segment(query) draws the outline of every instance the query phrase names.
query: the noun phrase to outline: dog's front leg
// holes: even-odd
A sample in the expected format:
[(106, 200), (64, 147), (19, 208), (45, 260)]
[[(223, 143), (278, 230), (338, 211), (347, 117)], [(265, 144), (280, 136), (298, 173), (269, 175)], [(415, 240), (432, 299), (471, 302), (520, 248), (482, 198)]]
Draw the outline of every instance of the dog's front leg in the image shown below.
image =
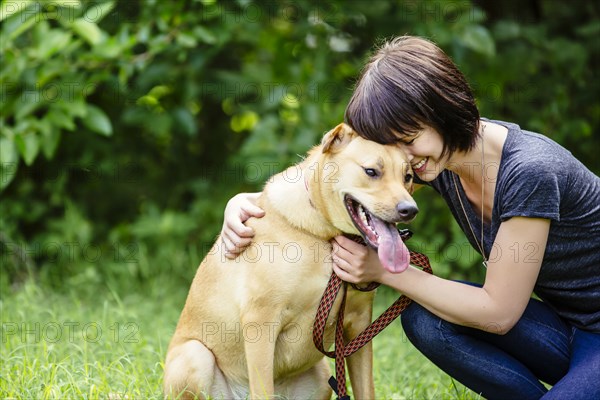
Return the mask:
[(275, 344), (278, 332), (273, 332), (273, 322), (265, 320), (265, 315), (258, 313), (252, 313), (247, 315), (242, 319), (243, 327), (243, 335), (250, 387), (250, 395), (251, 399), (268, 399), (274, 397), (274, 362)]
[(371, 341), (347, 359), (350, 380), (353, 391), (354, 398), (358, 400), (374, 399), (375, 397), (373, 377), (373, 366), (372, 345)]
[[(359, 400), (364, 399), (375, 399), (375, 394), (373, 376), (373, 365), (372, 342), (369, 342), (363, 347), (347, 359), (348, 369), (351, 384), (353, 391), (354, 398)], [(374, 295), (373, 292), (365, 293), (354, 291), (350, 291), (346, 308), (346, 315), (344, 327), (344, 335), (346, 341), (350, 341), (360, 334), (371, 323), (372, 313), (372, 307)]]

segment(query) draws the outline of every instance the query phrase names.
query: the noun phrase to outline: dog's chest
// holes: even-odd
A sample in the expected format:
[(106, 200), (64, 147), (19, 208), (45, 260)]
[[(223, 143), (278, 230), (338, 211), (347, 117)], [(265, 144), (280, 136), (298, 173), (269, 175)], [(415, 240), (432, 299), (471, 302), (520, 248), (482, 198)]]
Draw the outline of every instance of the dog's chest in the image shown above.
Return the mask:
[[(293, 316), (289, 316), (288, 322), (283, 326), (276, 339), (274, 373), (275, 379), (294, 374), (307, 369), (315, 365), (323, 356), (316, 348), (313, 342), (313, 329), (319, 297), (317, 297), (316, 302)], [(329, 320), (325, 336), (326, 346), (333, 342), (334, 333), (335, 327), (333, 322), (337, 317), (339, 306), (340, 305), (336, 304)]]

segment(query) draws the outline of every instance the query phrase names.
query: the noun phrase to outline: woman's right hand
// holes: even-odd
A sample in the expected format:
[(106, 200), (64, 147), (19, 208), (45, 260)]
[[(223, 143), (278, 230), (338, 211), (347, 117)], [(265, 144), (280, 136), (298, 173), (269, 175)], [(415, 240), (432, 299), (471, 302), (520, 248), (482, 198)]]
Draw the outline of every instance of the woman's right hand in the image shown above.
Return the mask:
[(224, 213), (224, 222), (221, 234), (221, 240), (225, 256), (230, 259), (234, 259), (239, 254), (251, 243), (254, 235), (254, 230), (244, 225), (245, 221), (252, 217), (261, 218), (266, 212), (256, 205), (256, 201), (261, 193), (240, 193), (230, 199), (227, 204)]

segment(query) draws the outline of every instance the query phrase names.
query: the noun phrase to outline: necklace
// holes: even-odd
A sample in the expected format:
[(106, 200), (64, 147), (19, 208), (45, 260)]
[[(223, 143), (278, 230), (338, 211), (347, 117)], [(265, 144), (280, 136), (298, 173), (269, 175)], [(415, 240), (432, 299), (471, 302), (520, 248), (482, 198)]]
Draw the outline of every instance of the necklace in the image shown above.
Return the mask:
[(478, 240), (472, 227), (461, 197), (459, 191), (455, 173), (452, 174), (453, 180), (454, 185), (459, 202), (464, 215), (468, 226), (477, 245), (483, 258), (483, 266), (487, 269), (487, 259), (485, 255), (483, 247), (484, 241), (484, 203), (485, 185), (484, 142), (484, 138), (483, 133), (485, 129), (485, 125), (482, 130), (481, 145), (481, 215), (481, 230), (480, 241)]

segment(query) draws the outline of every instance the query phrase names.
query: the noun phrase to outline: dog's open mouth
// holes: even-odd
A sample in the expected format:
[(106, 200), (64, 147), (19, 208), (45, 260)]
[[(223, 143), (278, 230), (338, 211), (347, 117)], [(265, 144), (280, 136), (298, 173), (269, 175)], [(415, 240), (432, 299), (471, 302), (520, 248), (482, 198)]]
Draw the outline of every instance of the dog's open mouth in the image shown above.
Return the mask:
[(384, 268), (393, 273), (399, 273), (404, 271), (409, 265), (410, 255), (400, 236), (395, 223), (387, 222), (375, 216), (361, 204), (349, 195), (346, 195), (344, 201), (349, 214), (354, 224), (361, 234), (368, 245), (377, 250), (379, 259)]

